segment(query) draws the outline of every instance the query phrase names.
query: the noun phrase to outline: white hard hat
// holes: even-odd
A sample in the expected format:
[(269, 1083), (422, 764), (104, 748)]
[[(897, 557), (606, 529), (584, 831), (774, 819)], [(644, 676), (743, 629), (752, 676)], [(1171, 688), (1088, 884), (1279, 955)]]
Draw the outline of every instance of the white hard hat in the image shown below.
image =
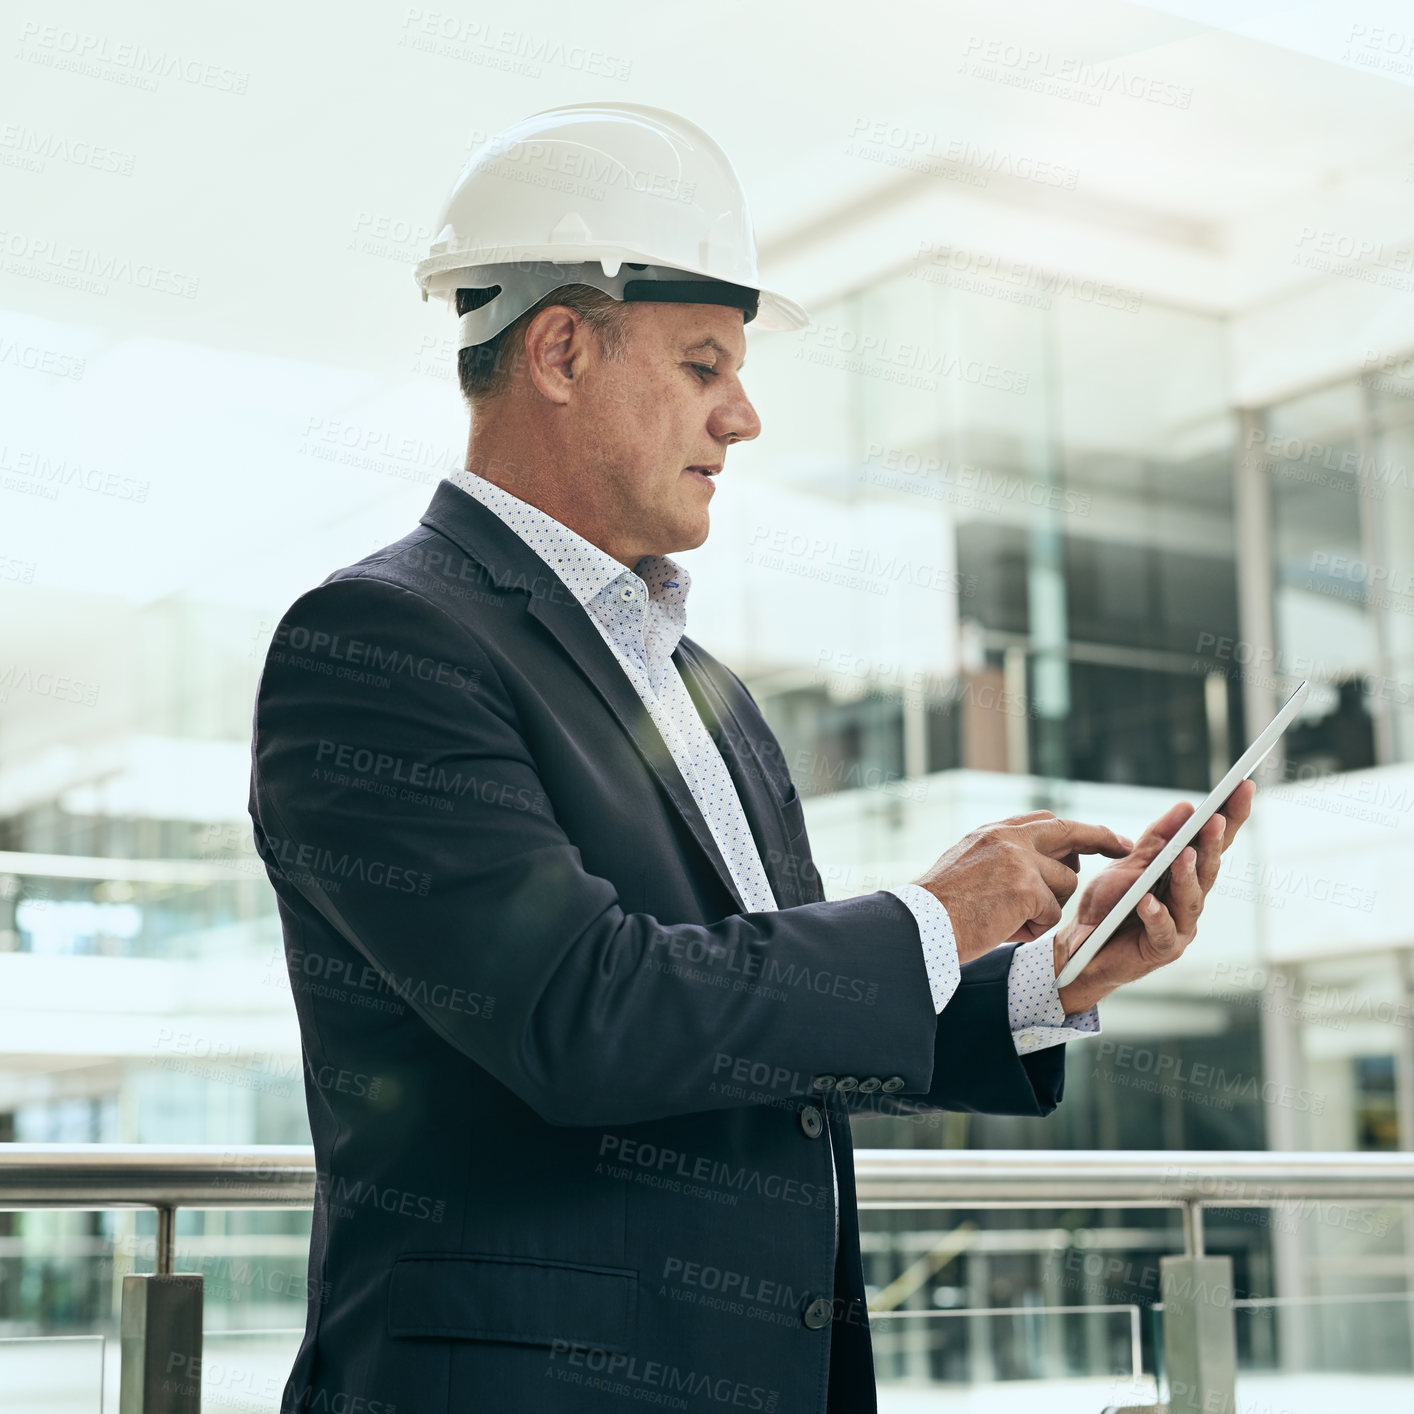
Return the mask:
[(452, 302), (456, 289), (501, 286), (498, 295), (459, 319), (459, 349), (487, 341), (554, 289), (570, 283), (588, 283), (618, 298), (733, 304), (765, 329), (800, 329), (809, 321), (800, 305), (759, 285), (754, 235), (742, 185), (724, 151), (701, 128), (666, 110), (630, 104), (580, 104), (547, 110), (511, 126), (482, 145), (471, 158), (442, 207), (432, 248), (414, 272), (425, 301), (431, 294)]

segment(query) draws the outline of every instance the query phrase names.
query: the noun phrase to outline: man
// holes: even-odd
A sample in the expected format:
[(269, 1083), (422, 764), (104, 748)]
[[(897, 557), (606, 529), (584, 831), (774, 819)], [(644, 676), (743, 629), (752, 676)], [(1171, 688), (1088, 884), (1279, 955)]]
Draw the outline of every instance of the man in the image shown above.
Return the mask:
[[(1154, 903), (1062, 994), (1056, 968), (1190, 811), (1176, 806), (1135, 845), (1106, 829), (1032, 812), (971, 833), (912, 885), (826, 903), (797, 797), (775, 739), (741, 680), (683, 634), (688, 575), (669, 555), (702, 543), (728, 448), (761, 430), (740, 378), (748, 320), (799, 326), (799, 307), (759, 289), (746, 206), (729, 163), (704, 132), (659, 109), (587, 106), (538, 115), (482, 149), (452, 194), (421, 284), (458, 302), (461, 381), (474, 410), (466, 469), (439, 486), (417, 530), (302, 596), (279, 624), (258, 692), (251, 816), (279, 903), (302, 1034), (319, 1181), (311, 1246), (309, 1325), (285, 1394), (286, 1411), (608, 1411), (635, 1401), (694, 1411), (740, 1408), (806, 1414), (875, 1408), (847, 1122), (851, 1110), (918, 1107), (1045, 1115), (1061, 1100), (1064, 1040), (1097, 1029), (1097, 1000), (1183, 951), (1218, 869), (1223, 821), (1211, 822), (1175, 868), (1168, 906)], [(1076, 922), (1054, 934), (1083, 852), (1118, 860), (1084, 894)], [(1248, 813), (1247, 788), (1229, 802), (1227, 841)], [(593, 159), (602, 202), (575, 189)]]

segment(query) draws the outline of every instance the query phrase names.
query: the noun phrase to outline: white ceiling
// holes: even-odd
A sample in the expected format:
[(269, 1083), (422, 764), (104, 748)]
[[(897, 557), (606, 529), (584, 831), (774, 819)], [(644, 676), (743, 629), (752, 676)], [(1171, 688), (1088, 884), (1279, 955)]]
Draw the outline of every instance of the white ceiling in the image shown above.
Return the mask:
[[(391, 375), (407, 369), (425, 335), (445, 332), (440, 306), (420, 307), (410, 273), (447, 185), (478, 138), (531, 111), (565, 102), (618, 98), (673, 108), (706, 126), (731, 153), (751, 194), (770, 276), (813, 301), (908, 257), (922, 240), (990, 239), (1033, 258), (1121, 265), (1128, 278), (1183, 303), (1238, 310), (1312, 277), (1291, 260), (1308, 225), (1398, 244), (1414, 238), (1414, 39), (1397, 43), (1399, 6), (1320, 4), (923, 3), (901, 0), (875, 7), (785, 0), (767, 6), (728, 0), (708, 8), (603, 0), (590, 7), (553, 0), (432, 11), (399, 3), (244, 5), (238, 13), (162, 0), (125, 4), (63, 3), (9, 22), (0, 70), (0, 230), (6, 231), (3, 307), (98, 328), (108, 338), (154, 335)], [(117, 284), (101, 299), (15, 274), (13, 252), (33, 239), (161, 265), (200, 282), (194, 299)], [(878, 125), (909, 137), (910, 151), (968, 152), (989, 176), (984, 188), (948, 175), (916, 175), (850, 148)], [(18, 132), (106, 145), (133, 160), (127, 176), (50, 158), (39, 174), (14, 165)], [(217, 74), (211, 87), (169, 75), (144, 92), (123, 60), (135, 48)], [(1074, 172), (1074, 191), (997, 173), (1022, 158)], [(427, 28), (463, 32), (459, 57), (424, 50)], [(620, 81), (585, 72), (585, 49), (628, 76)], [(1074, 74), (1061, 97), (1016, 84)], [(94, 76), (53, 67), (74, 58), (79, 50)], [(368, 248), (379, 228), (405, 235)], [(559, 63), (516, 57), (550, 50)]]

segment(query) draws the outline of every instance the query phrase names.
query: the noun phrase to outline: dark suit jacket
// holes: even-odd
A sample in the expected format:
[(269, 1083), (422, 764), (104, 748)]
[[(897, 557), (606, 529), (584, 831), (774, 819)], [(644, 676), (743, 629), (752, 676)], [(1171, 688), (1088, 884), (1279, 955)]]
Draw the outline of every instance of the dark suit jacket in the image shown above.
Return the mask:
[[(262, 674), (255, 715), (251, 804), (256, 840), (278, 898), (304, 1049), (306, 1092), (318, 1168), (307, 1329), (283, 1408), (347, 1414), (623, 1410), (626, 1405), (824, 1414), (829, 1379), (837, 1407), (874, 1408), (847, 1114), (897, 1104), (1037, 1116), (1055, 1108), (1064, 1082), (1062, 1048), (1019, 1059), (1007, 1029), (1008, 947), (969, 965), (945, 1013), (934, 1015), (914, 917), (890, 892), (826, 903), (808, 848), (800, 801), (773, 736), (741, 681), (686, 637), (674, 658), (728, 763), (780, 908), (747, 914), (693, 798), (635, 691), (585, 612), (546, 564), (476, 499), (443, 482), (416, 531), (305, 593), (281, 620)], [(839, 1168), (841, 1246), (836, 1289), (830, 1149)], [(859, 1079), (863, 1093), (814, 1089), (817, 1076)]]

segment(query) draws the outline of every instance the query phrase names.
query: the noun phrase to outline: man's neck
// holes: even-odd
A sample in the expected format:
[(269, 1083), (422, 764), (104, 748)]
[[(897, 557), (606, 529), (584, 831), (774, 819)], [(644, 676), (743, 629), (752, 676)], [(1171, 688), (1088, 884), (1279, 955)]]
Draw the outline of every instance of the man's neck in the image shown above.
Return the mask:
[(603, 521), (602, 509), (588, 499), (589, 478), (565, 473), (562, 467), (551, 472), (552, 462), (539, 458), (514, 458), (495, 449), (495, 444), (473, 436), (468, 448), (465, 469), (540, 510), (616, 559), (627, 568), (634, 569), (646, 552), (624, 547), (610, 534)]

